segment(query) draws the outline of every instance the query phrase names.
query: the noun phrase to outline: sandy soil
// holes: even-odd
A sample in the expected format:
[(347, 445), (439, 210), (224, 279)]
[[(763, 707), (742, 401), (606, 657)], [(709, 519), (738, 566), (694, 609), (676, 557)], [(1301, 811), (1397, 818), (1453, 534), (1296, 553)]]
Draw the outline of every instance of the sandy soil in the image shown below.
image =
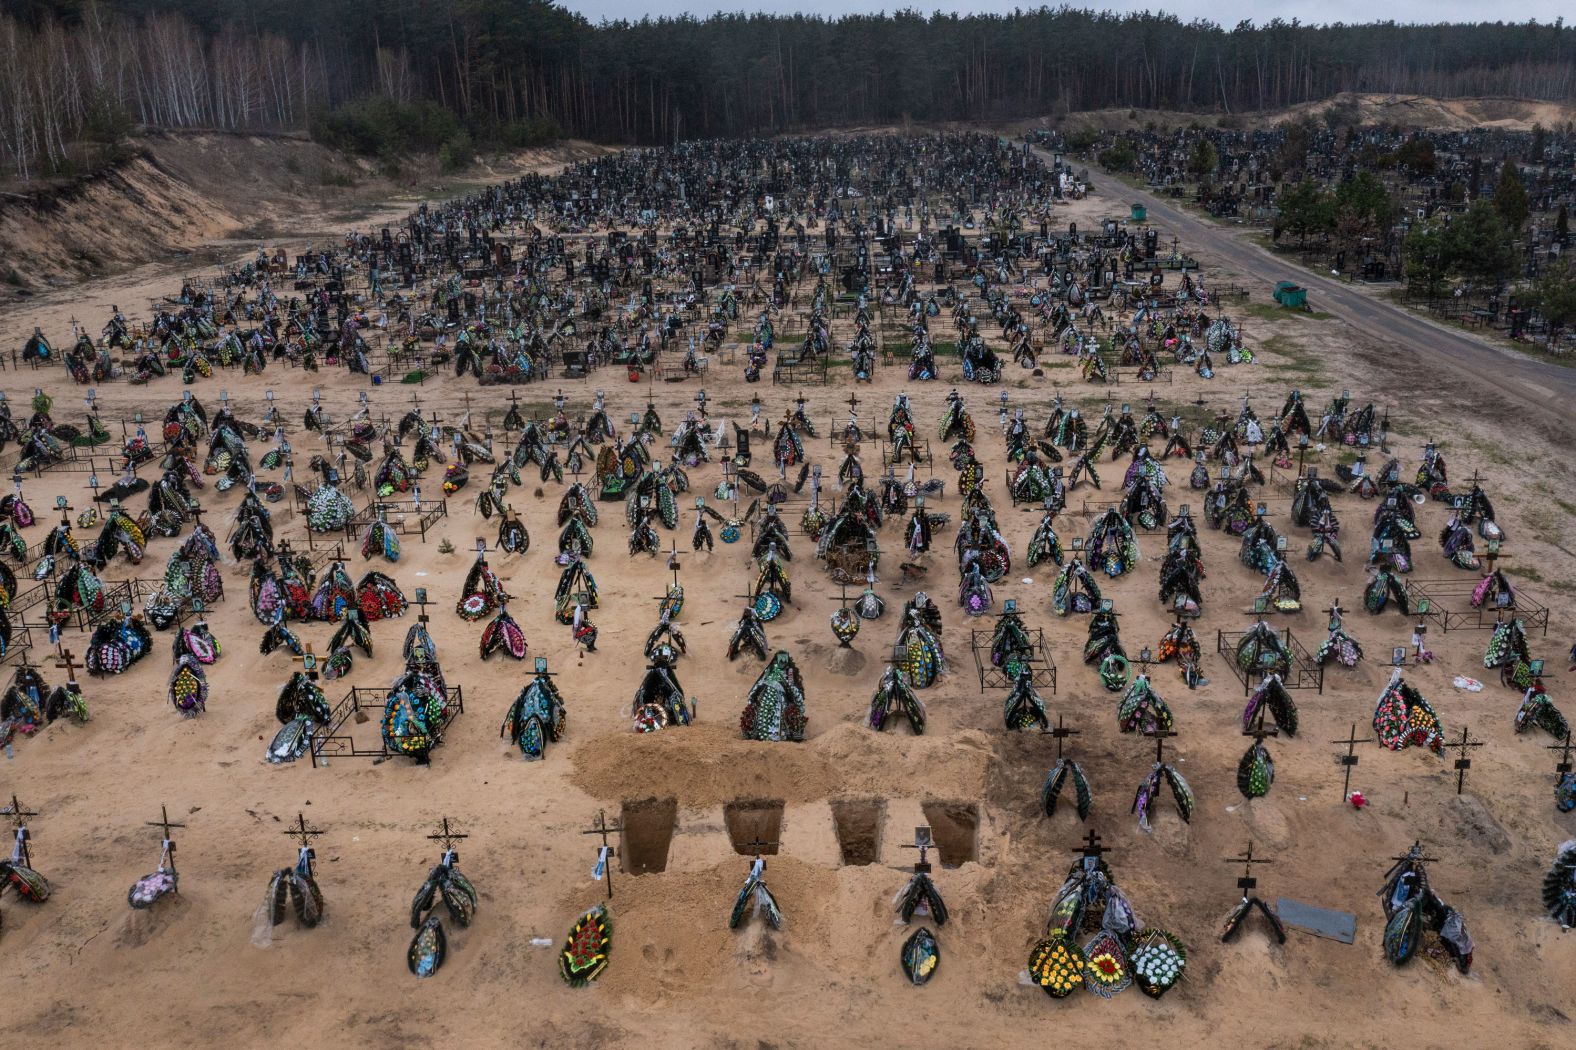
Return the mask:
[(1562, 127), (1576, 118), (1576, 107), (1568, 103), (1509, 97), (1442, 99), (1429, 96), (1355, 92), (1280, 109), (1242, 112), (1229, 115), (1129, 108), (1123, 107), (1069, 113), (1058, 117), (1018, 122), (1014, 127), (1089, 126), (1116, 131), (1153, 126), (1164, 129), (1226, 121), (1236, 127), (1262, 127), (1305, 119), (1322, 120), (1325, 111), (1341, 103), (1356, 102), (1361, 124), (1389, 124), (1407, 128), (1456, 130), (1489, 127), (1510, 131), (1530, 131), (1537, 123), (1546, 128)]
[[(1389, 646), (1406, 643), (1412, 622), (1393, 613), (1347, 618), (1371, 658), (1355, 671), (1332, 670), (1322, 695), (1299, 692), (1304, 731), (1273, 743), (1278, 779), (1268, 798), (1244, 803), (1235, 786), (1242, 690), (1222, 655), (1206, 658), (1209, 685), (1190, 693), (1169, 667), (1154, 674), (1181, 723), (1170, 747), (1200, 801), (1191, 827), (1163, 805), (1152, 835), (1138, 832), (1128, 806), (1154, 748), (1116, 731), (1113, 699), (1078, 660), (1086, 625), (1050, 613), (1051, 571), (1022, 568), (1038, 512), (1009, 507), (991, 389), (965, 388), (1015, 571), (995, 599), (1018, 598), (1030, 627), (1044, 627), (1061, 675), (1049, 708), (1081, 732), (1072, 745), (1096, 791), (1090, 824), (1039, 815), (1036, 792), (1055, 751), (1050, 739), (1003, 732), (1000, 691), (980, 692), (969, 649), (970, 621), (958, 610), (947, 529), (923, 585), (942, 603), (951, 673), (927, 693), (928, 732), (876, 734), (861, 724), (904, 598), (895, 525), (883, 531), (885, 618), (865, 625), (850, 656), (837, 652), (827, 622), (838, 592), (795, 531), (794, 607), (766, 633), (795, 656), (808, 681), (809, 739), (801, 745), (740, 742), (736, 718), (759, 665), (722, 658), (751, 571), (744, 544), (684, 556), (684, 688), (701, 699), (699, 725), (636, 737), (626, 715), (667, 574), (662, 559), (628, 558), (617, 506), (605, 505), (591, 566), (602, 588), (600, 651), (579, 657), (550, 612), (556, 483), (512, 494), (534, 542), (524, 557), (495, 559), (534, 654), (549, 658), (569, 707), (568, 737), (539, 764), (522, 763), (495, 730), (529, 666), (476, 658), (477, 627), (453, 615), (472, 539), (497, 529), (472, 513), (473, 482), (425, 545), (409, 537), (395, 578), (433, 592), (432, 627), (449, 681), (464, 686), (466, 707), (430, 767), (340, 759), (324, 770), (264, 763), (276, 692), (293, 669), (286, 655), (258, 656), (243, 566), (226, 566), (227, 599), (208, 618), (225, 647), (205, 716), (182, 721), (164, 700), (169, 638), (125, 676), (85, 682), (94, 720), (18, 740), (5, 783), (33, 810), (34, 859), (56, 888), (43, 907), (4, 899), (3, 949), (19, 984), (6, 1021), (26, 1045), (442, 1045), (809, 1047), (848, 1041), (884, 1046), (1038, 1046), (1074, 1031), (1107, 1042), (1321, 1047), (1482, 1045), (1551, 1046), (1566, 1040), (1576, 944), (1542, 915), (1538, 880), (1576, 818), (1553, 811), (1550, 741), (1512, 731), (1518, 697), (1494, 684), (1475, 695), (1451, 687), (1454, 674), (1480, 677), (1485, 632), (1430, 633), (1438, 663), (1408, 674), (1438, 708), (1447, 730), (1484, 740), (1461, 798), (1448, 759), (1364, 746), (1353, 782), (1373, 803), (1360, 813), (1343, 805), (1333, 740), (1369, 725)], [(1534, 648), (1558, 667), (1573, 630), (1564, 450), (1523, 440), (1513, 426), (1471, 414), (1472, 392), (1378, 367), (1384, 340), (1332, 320), (1250, 314), (1247, 329), (1264, 363), (1147, 387), (1092, 388), (1059, 358), (1040, 380), (1009, 370), (1009, 394), (1038, 428), (1056, 389), (1094, 416), (1108, 397), (1201, 413), (1235, 409), (1246, 393), (1266, 416), (1295, 384), (1315, 409), (1343, 385), (1390, 408), (1395, 447), (1410, 471), (1424, 438), (1438, 439), (1458, 480), (1481, 468), (1501, 514), (1518, 583), (1554, 609), (1554, 628)], [(1192, 950), (1187, 981), (1167, 998), (1051, 1001), (1019, 977), (1079, 838), (1096, 829), (1141, 917), (1177, 932)], [(612, 967), (590, 990), (566, 989), (552, 958), (570, 922), (605, 890), (589, 878), (594, 840), (581, 834), (601, 810), (661, 835), (636, 802), (672, 798), (677, 819), (665, 871), (614, 877)], [(1427, 957), (1398, 972), (1383, 962), (1377, 891), (1393, 856), (1419, 837), (1431, 849), (1436, 889), (1463, 912), (1479, 946), (1471, 978)], [(425, 837), (445, 814), (466, 828), (461, 865), (482, 892), (480, 912), (436, 979), (418, 984), (404, 969), (408, 902), (437, 853)], [(906, 879), (911, 828), (930, 822), (966, 851), (968, 812), (978, 814), (974, 857), (936, 873), (954, 920), (941, 930), (942, 968), (923, 990), (904, 985), (890, 900)], [(1295, 932), (1278, 948), (1257, 928), (1223, 947), (1215, 924), (1236, 899), (1234, 857), (1249, 843), (1276, 863), (1260, 873), (1262, 892), (1356, 913), (1357, 943), (1347, 946)], [(750, 862), (731, 847), (723, 807), (743, 799), (783, 801), (782, 846), (767, 874), (788, 918), (782, 933), (729, 932), (726, 915)], [(253, 916), (270, 872), (295, 857), (283, 827), (300, 812), (326, 832), (317, 846), (329, 920), (313, 932), (281, 926), (267, 951), (252, 946)], [(58, 340), (71, 314), (99, 319), (108, 300), (130, 309), (174, 284), (168, 265), (88, 284), (0, 317), (0, 347), (41, 323)], [(1358, 607), (1370, 504), (1338, 497), (1349, 560), (1298, 565), (1307, 612), (1279, 619), (1312, 649), (1331, 598)], [(1206, 530), (1203, 641), (1245, 627), (1262, 578), (1236, 561), (1237, 540)], [(255, 382), (228, 376), (193, 389), (212, 408), (222, 385), (253, 420), (272, 387), (297, 421), (313, 384), (339, 415), (363, 386), (344, 375), (272, 373)], [(1116, 602), (1128, 651), (1157, 642), (1169, 621), (1154, 592), (1163, 535), (1143, 534), (1138, 571), (1101, 585)], [(157, 861), (159, 804), (180, 822), (181, 895), (149, 913), (128, 910), (124, 891)], [(895, 366), (858, 394), (866, 426), (883, 424), (893, 394), (907, 389), (931, 444), (948, 384), (909, 385)], [(733, 368), (706, 379), (715, 417), (744, 421), (754, 393), (778, 419), (796, 390), (744, 385)], [(803, 391), (823, 437), (806, 445), (831, 477), (842, 455), (823, 436), (846, 418), (847, 383)], [(604, 386), (615, 419), (643, 408), (647, 389), (610, 372), (564, 388), (574, 415)], [(105, 420), (163, 409), (184, 389), (173, 376), (146, 387), (101, 389)], [(377, 656), (327, 691), (388, 683), (408, 621), (375, 625)], [(419, 390), (424, 403), (454, 419), (465, 391), (496, 425), (505, 407), (496, 391), (439, 381)], [(87, 498), (82, 475), (53, 470), (25, 487), (34, 507)], [(1422, 509), (1417, 578), (1456, 577), (1433, 543), (1443, 509)], [(845, 839), (875, 863), (844, 865), (833, 804), (869, 802)], [(156, 541), (140, 568), (117, 562), (106, 577), (160, 574), (173, 541)], [(1059, 525), (1064, 541), (1088, 531), (1081, 500), (1114, 496), (1078, 489)], [(696, 383), (654, 390), (670, 427), (692, 401)], [(51, 372), (59, 418), (74, 420), (77, 393)], [(413, 388), (372, 391), (378, 410), (402, 413)], [(1098, 197), (1066, 210), (1083, 225), (1114, 206)], [(238, 498), (205, 492), (220, 531)], [(690, 471), (694, 492), (709, 493), (721, 473), (716, 465)], [(948, 494), (936, 509), (958, 516), (954, 477), (937, 456)], [(3, 375), (9, 396), (31, 393), (33, 373)], [(1174, 468), (1171, 503), (1199, 502)], [(302, 524), (278, 513), (279, 532), (302, 543)], [(1270, 519), (1303, 545), (1277, 500)], [(556, 381), (521, 393), (542, 408)], [(331, 628), (300, 628), (321, 651)], [(298, 463), (319, 445), (295, 432)], [(687, 551), (690, 512), (670, 538)], [(878, 473), (878, 449), (865, 445), (866, 473)]]
[(162, 131), (134, 139), (127, 161), (64, 184), (23, 187), (28, 193), (0, 193), (0, 305), (25, 299), (27, 294), (52, 289), (75, 291), (83, 279), (121, 274), (152, 262), (161, 270), (183, 257), (189, 272), (206, 272), (235, 252), (256, 249), (262, 242), (293, 244), (325, 239), (343, 228), (405, 214), (421, 199), (456, 195), (482, 183), (545, 170), (600, 152), (602, 147), (578, 141), (482, 159), (472, 168), (458, 175), (441, 175), (432, 157), (411, 159), (393, 173), (365, 159), (335, 153), (300, 135)]

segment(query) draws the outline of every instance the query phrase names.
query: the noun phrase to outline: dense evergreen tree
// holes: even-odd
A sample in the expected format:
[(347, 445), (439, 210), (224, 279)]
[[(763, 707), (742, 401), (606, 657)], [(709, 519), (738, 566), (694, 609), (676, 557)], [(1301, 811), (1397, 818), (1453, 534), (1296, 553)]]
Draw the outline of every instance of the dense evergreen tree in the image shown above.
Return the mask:
[[(102, 95), (136, 121), (152, 125), (236, 128), (303, 127), (311, 117), (371, 96), (442, 106), (478, 138), (535, 137), (550, 127), (605, 141), (649, 143), (857, 123), (1018, 118), (1108, 107), (1236, 112), (1278, 108), (1350, 91), (1569, 98), (1576, 94), (1576, 27), (1554, 24), (1403, 25), (1395, 23), (1312, 26), (1274, 19), (1227, 28), (1159, 13), (1116, 14), (1047, 6), (1000, 15), (919, 14), (913, 11), (838, 17), (726, 14), (593, 24), (544, 0), (40, 0), (9, 0), (0, 11), (0, 163), (54, 154), (81, 129), (92, 98)], [(1293, 134), (1278, 168), (1298, 179), (1305, 163)]]

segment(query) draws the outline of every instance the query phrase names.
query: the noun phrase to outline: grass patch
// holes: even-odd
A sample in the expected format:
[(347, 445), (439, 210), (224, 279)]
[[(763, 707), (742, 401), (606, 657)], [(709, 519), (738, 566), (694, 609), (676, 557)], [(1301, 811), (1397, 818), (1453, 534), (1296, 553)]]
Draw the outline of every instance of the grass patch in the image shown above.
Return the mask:
[(1282, 359), (1277, 362), (1265, 362), (1265, 366), (1280, 375), (1316, 380), (1322, 380), (1324, 375), (1324, 363), (1322, 357), (1315, 351), (1305, 349), (1296, 344), (1289, 336), (1275, 335), (1260, 342), (1259, 349), (1273, 354)]
[(1242, 304), (1239, 309), (1244, 313), (1262, 320), (1272, 321), (1289, 318), (1319, 320), (1333, 320), (1334, 314), (1315, 310), (1307, 311), (1286, 308), (1274, 303), (1250, 303)]

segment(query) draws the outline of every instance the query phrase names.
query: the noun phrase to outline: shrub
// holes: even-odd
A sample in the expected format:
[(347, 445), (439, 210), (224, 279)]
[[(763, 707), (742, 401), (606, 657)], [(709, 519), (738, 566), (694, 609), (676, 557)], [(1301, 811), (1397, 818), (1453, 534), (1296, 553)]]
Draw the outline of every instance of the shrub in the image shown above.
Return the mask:
[(439, 149), (438, 156), (441, 170), (447, 173), (458, 172), (470, 166), (474, 155), (474, 145), (468, 132), (461, 130), (445, 141)]

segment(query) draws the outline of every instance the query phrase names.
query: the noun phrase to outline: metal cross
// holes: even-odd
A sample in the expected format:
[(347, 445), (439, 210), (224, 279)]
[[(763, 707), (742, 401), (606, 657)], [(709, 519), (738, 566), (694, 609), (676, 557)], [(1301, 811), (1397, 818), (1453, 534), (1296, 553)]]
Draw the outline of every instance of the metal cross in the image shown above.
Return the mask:
[(1390, 858), (1401, 863), (1409, 861), (1415, 861), (1421, 863), (1432, 863), (1437, 862), (1438, 858), (1426, 856), (1426, 852), (1422, 846), (1420, 840), (1415, 840), (1413, 845), (1406, 854)]
[(175, 850), (175, 845), (171, 838), (171, 830), (177, 828), (184, 828), (186, 824), (168, 821), (167, 805), (161, 804), (161, 820), (156, 822), (144, 822), (148, 826), (160, 826), (163, 831), (163, 840), (168, 843), (171, 852)]
[(1094, 858), (1099, 859), (1108, 849), (1102, 846), (1100, 836), (1092, 829), (1087, 832), (1083, 842), (1074, 847), (1083, 859)]
[(325, 833), (319, 829), (310, 826), (305, 822), (304, 815), (298, 811), (298, 821), (296, 825), (282, 832), (289, 837), (299, 838), (302, 847), (310, 847), (312, 838)]
[(760, 840), (758, 839), (747, 842), (739, 843), (738, 846), (751, 848), (758, 859), (762, 854), (762, 849), (769, 847), (775, 849), (780, 848), (780, 842), (776, 840)]
[(1079, 735), (1081, 731), (1065, 727), (1063, 714), (1058, 714), (1056, 727), (1043, 733), (1050, 735), (1057, 740), (1057, 757), (1060, 761), (1063, 757), (1063, 751), (1065, 742), (1070, 736)]
[(609, 862), (606, 868), (608, 897), (609, 901), (614, 894), (613, 883), (613, 866), (611, 861), (619, 856), (617, 849), (609, 846), (608, 839), (609, 834), (614, 833), (619, 834), (621, 839), (623, 831), (621, 821), (617, 821), (610, 825), (606, 821), (604, 811), (599, 809), (596, 822), (592, 827), (580, 831), (584, 835), (599, 835), (601, 839), (601, 847), (608, 850), (607, 856)]
[(440, 842), (446, 852), (453, 849), (454, 844), (469, 837), (467, 833), (462, 833), (451, 826), (449, 817), (443, 816), (438, 831), (427, 836), (428, 840)]
[(1238, 888), (1243, 891), (1243, 897), (1247, 897), (1249, 892), (1257, 887), (1257, 879), (1252, 876), (1252, 869), (1254, 865), (1272, 865), (1274, 861), (1253, 857), (1253, 844), (1250, 840), (1243, 855), (1235, 858), (1224, 858), (1223, 862), (1232, 864), (1239, 863), (1244, 864), (1244, 873), (1237, 881)]
[(1357, 724), (1353, 722), (1348, 738), (1330, 742), (1334, 744), (1344, 744), (1348, 747), (1346, 754), (1337, 756), (1337, 760), (1344, 768), (1343, 793), (1343, 802), (1350, 796), (1349, 785), (1352, 768), (1359, 764), (1359, 756), (1355, 755), (1355, 746), (1360, 743), (1371, 742), (1371, 738), (1357, 738), (1356, 733)]
[(1463, 726), (1461, 741), (1445, 744), (1446, 748), (1459, 750), (1461, 756), (1454, 762), (1454, 767), (1458, 772), (1458, 795), (1462, 794), (1467, 773), (1471, 766), (1471, 760), (1468, 756), (1469, 749), (1484, 746), (1483, 742), (1470, 740), (1468, 727)]
[(901, 844), (900, 848), (916, 849), (918, 853), (918, 859), (913, 868), (916, 873), (923, 872), (929, 873), (932, 869), (928, 861), (928, 852), (934, 845), (930, 826), (916, 826), (914, 837), (915, 841), (911, 844)]
[(1571, 760), (1572, 751), (1576, 751), (1576, 746), (1572, 740), (1572, 734), (1568, 729), (1563, 743), (1546, 746), (1550, 750), (1556, 750), (1561, 752), (1561, 759), (1556, 768), (1557, 773), (1564, 774), (1571, 772), (1573, 768)]
[(426, 587), (419, 587), (415, 589), (415, 596), (410, 604), (415, 604), (419, 607), (420, 611), (417, 618), (420, 623), (424, 624), (429, 622), (429, 616), (425, 613), (425, 608), (432, 603), (428, 600)]

